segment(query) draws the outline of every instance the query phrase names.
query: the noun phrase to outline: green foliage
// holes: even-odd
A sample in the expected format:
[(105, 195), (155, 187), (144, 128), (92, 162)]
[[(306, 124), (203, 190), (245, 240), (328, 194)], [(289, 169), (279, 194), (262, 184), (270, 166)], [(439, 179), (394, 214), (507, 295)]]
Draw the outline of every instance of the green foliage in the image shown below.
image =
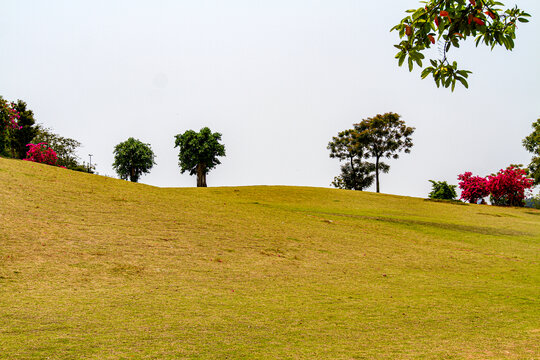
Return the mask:
[(457, 185), (450, 185), (445, 181), (439, 181), (429, 180), (432, 184), (432, 190), (428, 195), (430, 199), (452, 200), (456, 199), (457, 195), (456, 190)]
[(10, 106), (8, 101), (1, 96), (0, 97), (0, 156), (11, 157), (11, 135), (15, 130), (8, 126), (10, 122), (10, 115), (9, 110)]
[[(375, 177), (374, 173), (375, 171), (375, 164), (368, 162), (361, 162), (354, 159), (353, 164), (347, 163), (341, 166), (341, 173), (339, 176), (335, 177), (331, 185), (339, 189), (356, 190), (361, 191), (369, 187), (374, 183)], [(387, 173), (390, 167), (387, 164), (380, 162), (380, 171)]]
[(533, 154), (532, 160), (528, 168), (529, 174), (534, 180), (534, 185), (540, 185), (540, 119), (532, 124), (533, 132), (523, 140), (523, 145), (527, 151)]
[(400, 115), (391, 112), (381, 115), (379, 114), (372, 118), (368, 118), (359, 123), (354, 125), (355, 137), (356, 146), (363, 147), (363, 156), (366, 158), (375, 158), (376, 191), (380, 193), (379, 178), (379, 174), (381, 171), (381, 158), (388, 158), (399, 159), (399, 152), (410, 153), (410, 149), (413, 145), (411, 136), (414, 132), (415, 128), (406, 126), (405, 122), (400, 119)]
[(535, 196), (528, 198), (524, 200), (525, 204), (523, 205), (526, 207), (538, 209), (540, 209), (540, 193)]
[(63, 166), (69, 169), (73, 169), (80, 166), (78, 157), (76, 153), (77, 149), (81, 146), (80, 142), (74, 139), (64, 137), (54, 133), (51, 128), (45, 128), (41, 125), (36, 125), (36, 132), (37, 132), (32, 141), (34, 143), (45, 143), (57, 153), (58, 159), (57, 166)]
[(197, 187), (206, 187), (206, 174), (212, 169), (221, 163), (218, 157), (225, 156), (225, 146), (219, 143), (222, 133), (212, 133), (208, 127), (204, 127), (198, 133), (193, 130), (188, 130), (182, 134), (175, 135), (175, 148), (179, 146), (179, 165), (181, 169), (181, 173), (188, 171), (190, 175), (197, 175)]
[(26, 145), (33, 142), (31, 141), (38, 135), (38, 128), (35, 124), (34, 114), (32, 110), (27, 109), (27, 103), (19, 99), (15, 104), (15, 108), (19, 113), (20, 117), (18, 120), (18, 125), (22, 127), (16, 131), (11, 131), (11, 143), (13, 154), (16, 158), (24, 159), (28, 150)]
[(142, 143), (141, 141), (130, 137), (129, 139), (116, 145), (114, 149), (115, 160), (112, 166), (122, 180), (129, 180), (133, 182), (138, 182), (140, 176), (146, 173), (149, 173), (154, 164), (156, 164), (154, 160), (155, 156), (149, 144)]
[(349, 129), (341, 132), (329, 142), (327, 147), (330, 151), (330, 157), (339, 159), (341, 161), (347, 161), (347, 164), (341, 166), (341, 174), (333, 179), (331, 185), (337, 188), (360, 191), (372, 185), (374, 178), (375, 165), (368, 162), (362, 162), (364, 155), (364, 147), (359, 144), (357, 140), (357, 132), (353, 129)]
[[(452, 47), (459, 48), (461, 42), (472, 36), (476, 39), (476, 46), (482, 43), (493, 48), (498, 45), (510, 50), (514, 48), (515, 31), (517, 22), (527, 22), (530, 15), (516, 7), (509, 9), (503, 9), (504, 4), (495, 0), (424, 0), (425, 5), (417, 9), (406, 10), (410, 15), (402, 19), (400, 23), (393, 27), (390, 31), (397, 31), (402, 41), (395, 46), (399, 51), (395, 56), (400, 66), (407, 62), (409, 71), (413, 70), (415, 64), (423, 69), (421, 76), (423, 78), (432, 75), (437, 86), (450, 87), (453, 91), (457, 81), (468, 89), (467, 77), (472, 72), (459, 69), (455, 61), (451, 62), (447, 56)], [(423, 67), (424, 52), (437, 43), (442, 53), (442, 59), (430, 59), (430, 66)]]

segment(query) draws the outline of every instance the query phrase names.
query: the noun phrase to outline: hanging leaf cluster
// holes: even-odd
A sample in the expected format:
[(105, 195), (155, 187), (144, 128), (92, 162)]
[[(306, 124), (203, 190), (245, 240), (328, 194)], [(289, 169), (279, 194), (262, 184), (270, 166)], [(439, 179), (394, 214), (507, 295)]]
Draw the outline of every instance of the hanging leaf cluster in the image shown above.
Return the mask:
[[(516, 7), (504, 10), (504, 4), (494, 0), (430, 0), (420, 2), (426, 5), (417, 9), (407, 10), (408, 15), (390, 30), (398, 32), (401, 40), (399, 44), (393, 45), (399, 50), (395, 57), (400, 67), (406, 62), (410, 72), (416, 65), (423, 69), (421, 75), (423, 79), (431, 75), (438, 87), (442, 86), (453, 91), (457, 82), (468, 88), (467, 78), (471, 72), (459, 68), (457, 62), (449, 60), (448, 54), (452, 48), (459, 48), (460, 42), (474, 36), (477, 45), (484, 44), (491, 47), (501, 46), (510, 51), (514, 48), (514, 42), (516, 29), (519, 22), (526, 23), (530, 15)], [(429, 60), (429, 66), (424, 67), (425, 51), (433, 46), (439, 46), (441, 58)]]

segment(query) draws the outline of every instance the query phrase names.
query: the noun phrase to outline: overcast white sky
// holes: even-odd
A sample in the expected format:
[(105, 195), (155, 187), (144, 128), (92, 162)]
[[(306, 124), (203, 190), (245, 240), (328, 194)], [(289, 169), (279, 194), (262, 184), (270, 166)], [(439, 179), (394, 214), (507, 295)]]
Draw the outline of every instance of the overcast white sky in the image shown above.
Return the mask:
[(529, 163), (530, 157), (520, 143), (532, 130), (531, 123), (540, 117), (540, 1), (531, 0), (504, 1), (507, 6), (517, 5), (532, 14), (531, 23), (519, 25), (515, 51), (464, 46), (450, 55), (464, 68), (472, 71), (469, 89), (437, 89), (431, 79), (421, 80), (418, 73), (397, 66), (394, 56), (398, 35), (388, 30), (402, 19), (405, 10), (420, 6), (418, 0), (324, 0), (133, 1), (52, 1), (0, 0), (0, 95), (9, 100), (24, 99), (38, 121), (63, 136), (82, 141), (81, 158), (86, 161), (91, 153), (99, 174), (116, 175), (112, 169), (114, 145), (132, 136), (152, 145), (158, 165), (140, 182), (160, 186), (195, 186), (196, 178), (180, 174), (173, 135), (205, 126), (222, 133), (228, 156), (208, 176), (208, 186), (265, 185), (293, 185), (327, 187), (339, 170), (339, 162), (328, 157), (327, 143), (333, 136), (365, 118), (387, 112), (398, 112), (408, 125), (416, 127), (412, 152), (390, 161), (391, 171), (381, 177), (381, 192), (426, 197), (430, 189), (429, 179), (457, 182), (457, 174), (468, 171), (484, 176), (514, 163)]

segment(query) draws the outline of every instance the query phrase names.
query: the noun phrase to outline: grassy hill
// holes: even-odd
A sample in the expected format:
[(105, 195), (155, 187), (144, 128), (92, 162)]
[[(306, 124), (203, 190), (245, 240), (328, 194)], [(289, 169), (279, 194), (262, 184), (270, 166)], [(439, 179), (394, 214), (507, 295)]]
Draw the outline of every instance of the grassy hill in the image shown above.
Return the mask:
[(318, 188), (265, 186), (228, 188), (158, 188), (26, 162), (0, 159), (0, 359), (243, 359), (540, 359), (540, 214), (539, 210), (439, 203), (414, 198)]

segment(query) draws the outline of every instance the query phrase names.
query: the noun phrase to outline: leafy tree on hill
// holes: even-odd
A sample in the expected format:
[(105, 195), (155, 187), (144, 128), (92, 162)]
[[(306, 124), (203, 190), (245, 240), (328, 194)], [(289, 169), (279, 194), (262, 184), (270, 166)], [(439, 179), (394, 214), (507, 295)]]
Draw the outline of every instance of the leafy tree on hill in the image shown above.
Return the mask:
[[(331, 185), (339, 189), (357, 190), (361, 191), (366, 188), (370, 187), (374, 181), (375, 164), (361, 160), (363, 160), (365, 153), (365, 146), (361, 144), (357, 132), (353, 129), (349, 129), (341, 132), (329, 142), (327, 147), (330, 151), (330, 157), (339, 159), (341, 161), (346, 161), (347, 163), (341, 166), (341, 174), (335, 178)], [(389, 166), (381, 162), (380, 167), (388, 173)]]
[(523, 145), (527, 151), (533, 154), (532, 160), (528, 168), (531, 176), (534, 180), (534, 185), (540, 185), (540, 119), (532, 124), (533, 132), (523, 140)]
[(445, 181), (439, 181), (429, 180), (432, 184), (432, 190), (428, 195), (430, 199), (453, 200), (457, 197), (456, 189), (457, 185), (450, 185)]
[(527, 22), (530, 15), (516, 7), (503, 10), (504, 4), (495, 0), (426, 0), (420, 8), (408, 10), (409, 15), (402, 19), (400, 23), (393, 27), (390, 31), (397, 31), (402, 42), (394, 46), (400, 51), (395, 56), (400, 67), (407, 60), (409, 71), (413, 71), (414, 63), (423, 68), (424, 51), (437, 44), (441, 53), (441, 59), (430, 59), (430, 66), (424, 68), (421, 75), (423, 79), (431, 74), (437, 86), (450, 87), (453, 91), (457, 80), (467, 88), (468, 84), (466, 80), (470, 71), (459, 69), (457, 63), (448, 59), (448, 54), (452, 47), (458, 48), (461, 42), (472, 36), (476, 38), (476, 46), (483, 43), (492, 49), (496, 46), (502, 46), (511, 51), (514, 47), (515, 32), (518, 22)]
[(208, 127), (204, 127), (198, 133), (190, 129), (182, 134), (175, 135), (175, 148), (179, 146), (179, 165), (181, 169), (181, 173), (188, 171), (190, 175), (197, 175), (197, 187), (207, 187), (206, 178), (207, 173), (221, 163), (218, 157), (225, 156), (225, 149), (224, 145), (219, 143), (222, 133), (212, 133)]
[(12, 156), (11, 145), (11, 138), (12, 134), (20, 129), (18, 122), (20, 116), (15, 107), (15, 103), (11, 102), (11, 103), (4, 99), (0, 95), (0, 156)]
[(129, 180), (133, 182), (138, 182), (140, 176), (146, 173), (149, 173), (155, 162), (154, 160), (155, 156), (149, 144), (142, 143), (141, 141), (130, 137), (129, 139), (116, 145), (114, 149), (115, 160), (112, 166), (122, 180)]
[(28, 150), (27, 144), (31, 143), (38, 133), (38, 128), (35, 124), (34, 115), (32, 110), (27, 109), (27, 103), (21, 100), (19, 100), (15, 103), (14, 108), (19, 114), (18, 124), (21, 128), (17, 131), (12, 132), (11, 138), (11, 142), (15, 157), (20, 159), (24, 159)]
[(402, 151), (406, 153), (410, 153), (410, 149), (413, 145), (411, 137), (415, 129), (407, 126), (403, 120), (400, 120), (400, 115), (391, 112), (381, 115), (379, 114), (372, 118), (368, 118), (359, 123), (354, 125), (356, 141), (357, 146), (362, 146), (364, 150), (363, 154), (364, 158), (375, 158), (376, 193), (380, 192), (379, 179), (380, 172), (384, 172), (384, 168), (386, 165), (381, 162), (381, 158), (399, 158), (398, 153)]
[(76, 153), (77, 149), (81, 146), (80, 142), (74, 139), (61, 136), (53, 132), (53, 130), (49, 128), (45, 128), (41, 125), (36, 125), (36, 132), (37, 132), (32, 141), (34, 144), (42, 143), (46, 144), (55, 151), (58, 157), (58, 165), (71, 169), (77, 168), (79, 166), (79, 159)]

